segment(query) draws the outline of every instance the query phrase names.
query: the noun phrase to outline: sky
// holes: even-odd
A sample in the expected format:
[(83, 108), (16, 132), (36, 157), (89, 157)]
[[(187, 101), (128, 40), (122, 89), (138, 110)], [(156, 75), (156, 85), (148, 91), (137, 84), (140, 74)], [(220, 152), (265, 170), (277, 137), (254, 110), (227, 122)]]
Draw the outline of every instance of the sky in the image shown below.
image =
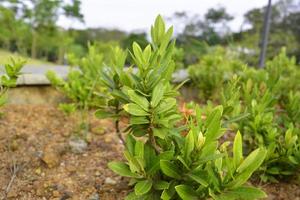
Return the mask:
[(82, 28), (93, 27), (93, 28), (102, 27), (111, 29), (116, 28), (128, 31), (147, 31), (157, 15), (160, 14), (164, 17), (168, 17), (172, 16), (174, 12), (180, 12), (184, 11), (191, 16), (195, 14), (203, 16), (209, 8), (224, 6), (229, 14), (231, 14), (235, 19), (228, 24), (233, 31), (239, 31), (243, 21), (243, 15), (250, 9), (263, 7), (267, 4), (267, 0), (82, 0), (82, 4), (81, 8), (84, 16), (85, 24), (82, 24), (62, 18), (59, 20), (58, 24), (64, 27)]

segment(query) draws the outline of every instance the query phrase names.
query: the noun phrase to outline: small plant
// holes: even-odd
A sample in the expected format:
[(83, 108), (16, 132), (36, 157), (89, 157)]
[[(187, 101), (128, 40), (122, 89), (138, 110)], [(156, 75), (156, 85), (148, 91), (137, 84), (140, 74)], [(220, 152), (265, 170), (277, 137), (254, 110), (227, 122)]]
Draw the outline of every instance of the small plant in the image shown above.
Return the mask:
[(26, 61), (22, 60), (17, 60), (11, 59), (11, 62), (7, 64), (5, 64), (4, 69), (4, 74), (0, 74), (0, 107), (4, 105), (6, 102), (6, 96), (7, 92), (11, 87), (15, 87), (17, 83), (17, 79), (21, 72), (20, 72)]
[[(101, 73), (100, 80), (103, 86), (107, 88), (107, 93), (106, 102), (104, 106), (97, 106), (101, 108), (96, 111), (95, 115), (99, 118), (105, 118), (110, 117), (115, 120), (115, 129), (118, 136), (121, 142), (125, 144), (124, 139), (121, 134), (119, 123), (121, 115), (123, 109), (122, 108), (123, 104), (129, 101), (128, 97), (123, 93), (122, 88), (124, 86), (132, 86), (133, 82), (133, 77), (127, 73), (124, 68), (127, 56), (127, 53), (120, 48), (116, 47), (111, 49), (112, 53), (111, 59), (108, 66), (104, 67)], [(127, 69), (130, 71), (132, 69)]]
[(218, 95), (222, 88), (223, 84), (230, 80), (234, 74), (239, 73), (244, 69), (245, 65), (238, 59), (228, 55), (227, 54), (226, 50), (220, 47), (215, 48), (211, 48), (211, 51), (210, 51), (200, 59), (199, 63), (192, 65), (188, 68), (189, 75), (191, 79), (195, 86), (199, 89), (199, 94), (200, 98), (204, 103), (208, 100), (218, 100)]
[[(297, 139), (299, 136), (299, 125), (298, 114), (299, 96), (291, 90), (290, 93), (286, 99), (282, 100), (282, 109), (278, 108), (280, 95), (278, 88), (280, 88), (282, 83), (280, 73), (276, 73), (273, 68), (274, 77), (269, 76), (271, 72), (264, 72), (266, 79), (255, 82), (252, 79), (244, 80), (237, 85), (241, 85), (241, 91), (240, 100), (242, 101), (241, 112), (247, 114), (247, 118), (242, 118), (237, 124), (239, 129), (244, 133), (244, 137), (248, 150), (263, 146), (267, 149), (267, 155), (265, 161), (260, 169), (260, 174), (263, 181), (277, 181), (278, 178), (291, 175), (296, 173), (299, 166), (299, 162), (298, 158), (299, 154), (299, 143)], [(226, 100), (224, 102), (228, 104)]]
[[(131, 178), (130, 185), (134, 186), (134, 192), (130, 193), (126, 199), (187, 199), (205, 199), (209, 197), (216, 199), (254, 199), (266, 197), (265, 193), (258, 189), (244, 184), (261, 164), (265, 157), (267, 151), (263, 148), (259, 148), (252, 152), (244, 159), (242, 148), (242, 138), (238, 132), (234, 144), (233, 157), (229, 156), (231, 152), (227, 152), (228, 141), (219, 147), (218, 140), (224, 133), (221, 120), (223, 110), (222, 106), (215, 108), (207, 116), (206, 120), (202, 120), (200, 108), (196, 107), (196, 117), (191, 117), (188, 124), (181, 127), (176, 125), (181, 116), (177, 110), (177, 102), (175, 98), (178, 94), (177, 90), (179, 86), (173, 87), (170, 83), (175, 64), (172, 60), (172, 52), (174, 48), (175, 42), (171, 40), (172, 28), (166, 30), (163, 20), (159, 15), (151, 29), (151, 35), (153, 43), (142, 50), (137, 43), (133, 43), (133, 51), (131, 55), (137, 68), (137, 73), (132, 70), (123, 71), (121, 64), (119, 72), (114, 66), (112, 76), (104, 76), (111, 91), (112, 98), (109, 102), (122, 103), (117, 113), (110, 107), (99, 110), (98, 115), (102, 117), (110, 117), (119, 118), (124, 115), (129, 118), (124, 154), (126, 162), (111, 161), (108, 166), (119, 175)], [(181, 135), (182, 130), (189, 133), (185, 136)], [(118, 87), (112, 87), (115, 83), (119, 83)]]
[(58, 107), (58, 109), (62, 111), (68, 116), (69, 116), (76, 111), (76, 104), (72, 103), (60, 103)]
[(89, 51), (87, 55), (81, 59), (71, 59), (71, 63), (78, 68), (73, 67), (70, 71), (68, 75), (67, 80), (64, 80), (58, 76), (52, 71), (48, 71), (46, 75), (49, 80), (53, 86), (63, 93), (71, 100), (71, 104), (62, 104), (58, 107), (62, 110), (67, 114), (79, 110), (81, 122), (80, 123), (80, 131), (79, 135), (85, 137), (88, 131), (89, 127), (89, 118), (88, 109), (96, 105), (103, 105), (105, 92), (102, 85), (100, 83), (100, 72), (104, 65), (103, 62), (103, 57), (99, 52), (98, 54), (94, 46), (89, 45)]
[(287, 97), (283, 101), (283, 107), (286, 113), (286, 117), (284, 120), (284, 121), (291, 122), (297, 126), (298, 127), (300, 127), (300, 92), (296, 92), (290, 91)]

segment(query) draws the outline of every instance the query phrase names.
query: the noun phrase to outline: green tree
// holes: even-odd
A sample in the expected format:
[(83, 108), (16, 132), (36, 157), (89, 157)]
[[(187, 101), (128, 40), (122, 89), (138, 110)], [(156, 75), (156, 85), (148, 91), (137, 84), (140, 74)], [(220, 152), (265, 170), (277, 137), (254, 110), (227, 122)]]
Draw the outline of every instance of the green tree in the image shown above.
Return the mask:
[[(59, 30), (56, 23), (60, 16), (64, 16), (68, 18), (83, 21), (83, 16), (80, 11), (80, 6), (81, 2), (78, 0), (67, 1), (61, 0), (26, 0), (22, 1), (12, 0), (4, 0), (2, 6), (8, 10), (1, 12), (6, 14), (6, 21), (9, 20), (8, 27), (4, 27), (7, 32), (12, 35), (19, 32), (15, 30), (18, 30), (19, 24), (15, 25), (13, 24), (19, 21), (27, 25), (28, 30), (26, 32), (31, 34), (30, 41), (30, 49), (31, 57), (35, 58), (36, 56), (54, 57), (59, 60), (61, 60), (62, 51), (69, 42), (70, 40), (68, 36), (64, 35), (62, 36), (62, 30)], [(68, 38), (62, 42), (58, 38)], [(19, 33), (17, 37), (24, 38)], [(58, 53), (53, 53), (56, 55), (50, 55), (54, 52), (60, 52)], [(57, 41), (57, 40), (61, 42), (52, 42)]]

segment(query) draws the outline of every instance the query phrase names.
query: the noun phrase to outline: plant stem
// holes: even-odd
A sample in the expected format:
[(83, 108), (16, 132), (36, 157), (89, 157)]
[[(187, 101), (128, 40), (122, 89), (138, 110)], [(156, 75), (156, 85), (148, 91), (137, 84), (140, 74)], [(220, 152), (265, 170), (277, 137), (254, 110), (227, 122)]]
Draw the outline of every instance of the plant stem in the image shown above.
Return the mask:
[(119, 138), (124, 146), (125, 146), (125, 141), (122, 136), (121, 132), (119, 128), (119, 120), (117, 120), (116, 119), (115, 124), (116, 133)]
[(150, 127), (149, 134), (149, 141), (152, 147), (153, 147), (157, 154), (161, 153), (160, 152), (160, 149), (156, 142), (155, 137)]
[[(116, 133), (119, 138), (124, 146), (125, 146), (125, 141), (122, 136), (119, 125), (119, 119), (116, 119), (115, 123), (115, 127)], [(115, 112), (116, 114), (117, 115), (118, 115), (120, 110), (119, 109), (119, 103), (117, 103)]]

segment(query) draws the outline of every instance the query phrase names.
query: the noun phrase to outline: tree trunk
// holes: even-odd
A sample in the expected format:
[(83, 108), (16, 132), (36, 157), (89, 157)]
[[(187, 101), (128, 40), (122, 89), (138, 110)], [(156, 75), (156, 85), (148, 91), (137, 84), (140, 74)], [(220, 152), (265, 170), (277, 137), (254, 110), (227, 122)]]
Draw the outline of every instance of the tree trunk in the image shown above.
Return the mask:
[(31, 52), (31, 58), (36, 58), (37, 56), (37, 48), (36, 50), (37, 46), (37, 33), (34, 29), (32, 32), (32, 37)]

